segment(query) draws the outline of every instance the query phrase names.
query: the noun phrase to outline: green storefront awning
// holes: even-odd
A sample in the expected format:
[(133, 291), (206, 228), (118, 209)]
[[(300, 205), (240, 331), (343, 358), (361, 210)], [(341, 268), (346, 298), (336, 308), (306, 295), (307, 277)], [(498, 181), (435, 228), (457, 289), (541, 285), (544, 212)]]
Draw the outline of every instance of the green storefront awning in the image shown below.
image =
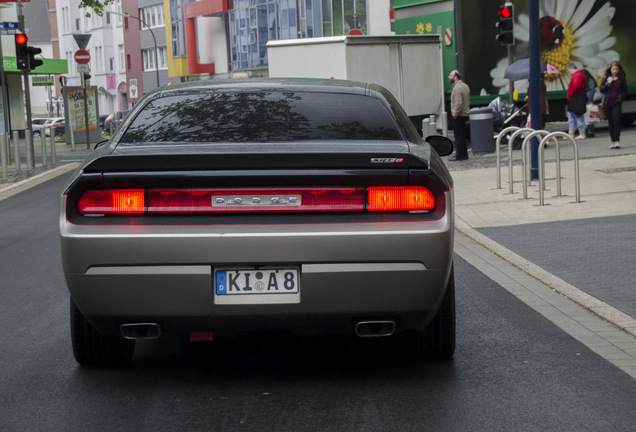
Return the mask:
[[(43, 64), (30, 72), (30, 74), (68, 74), (68, 65), (66, 60), (62, 59), (55, 59), (43, 58)], [(3, 63), (5, 72), (23, 72), (17, 69), (16, 64), (16, 58), (14, 57), (5, 56), (3, 59)]]

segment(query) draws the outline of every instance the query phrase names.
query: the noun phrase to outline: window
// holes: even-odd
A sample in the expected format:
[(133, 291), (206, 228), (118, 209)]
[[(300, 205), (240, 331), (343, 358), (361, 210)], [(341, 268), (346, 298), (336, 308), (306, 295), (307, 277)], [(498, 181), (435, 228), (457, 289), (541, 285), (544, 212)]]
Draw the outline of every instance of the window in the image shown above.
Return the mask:
[(165, 46), (161, 46), (163, 47), (158, 47), (159, 65), (159, 69), (167, 69), (168, 67), (168, 62), (167, 47)]
[(336, 140), (400, 140), (401, 136), (393, 117), (379, 100), (361, 95), (329, 93), (297, 92), (291, 91), (257, 91), (230, 93), (219, 91), (201, 94), (183, 94), (163, 97), (152, 101), (136, 116), (122, 140), (125, 143), (153, 143), (234, 142), (258, 142), (262, 143), (288, 141)]
[(76, 31), (81, 31), (80, 24), (80, 19), (76, 19), (75, 22), (76, 25), (75, 26)]
[[(142, 50), (142, 57), (143, 61), (144, 71), (156, 70), (157, 64), (155, 57), (155, 51), (154, 46), (153, 48), (147, 49)], [(168, 67), (167, 46), (162, 46), (157, 48), (158, 62), (159, 69), (167, 69)]]
[(62, 8), (63, 28), (64, 33), (70, 33), (71, 31), (70, 16), (70, 12), (68, 7), (64, 7), (66, 8)]
[(156, 66), (154, 51), (154, 47), (153, 49), (146, 49), (142, 50), (144, 71), (155, 70)]
[(119, 44), (118, 47), (119, 67), (121, 72), (122, 71), (123, 73), (125, 66), (125, 57), (124, 46), (123, 44)]
[[(121, 0), (116, 0), (115, 3), (115, 12), (121, 14), (122, 12)], [(116, 15), (116, 22), (117, 26), (121, 26), (122, 24), (122, 18), (124, 18), (120, 15)]]
[(354, 28), (359, 28), (365, 34), (367, 30), (366, 13), (367, 0), (235, 0), (233, 9), (229, 13), (229, 26), (232, 70), (263, 68), (268, 65), (266, 45), (268, 40), (290, 39), (327, 36), (344, 35)]
[(170, 0), (170, 11), (172, 39), (172, 51), (173, 57), (185, 57), (186, 53), (185, 46), (185, 38), (183, 9), (183, 5), (189, 3), (194, 0)]

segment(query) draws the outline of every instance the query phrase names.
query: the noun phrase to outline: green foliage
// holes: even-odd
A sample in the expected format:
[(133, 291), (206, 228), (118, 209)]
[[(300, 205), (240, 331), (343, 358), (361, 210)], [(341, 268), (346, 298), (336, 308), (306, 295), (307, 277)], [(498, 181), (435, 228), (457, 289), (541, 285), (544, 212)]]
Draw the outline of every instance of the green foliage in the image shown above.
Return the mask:
[[(99, 16), (103, 16), (104, 11), (104, 7), (112, 4), (115, 0), (105, 0), (101, 1), (97, 0), (81, 0), (79, 6), (81, 8), (88, 8), (93, 10), (93, 12)], [(90, 17), (91, 15), (87, 11), (86, 16)]]

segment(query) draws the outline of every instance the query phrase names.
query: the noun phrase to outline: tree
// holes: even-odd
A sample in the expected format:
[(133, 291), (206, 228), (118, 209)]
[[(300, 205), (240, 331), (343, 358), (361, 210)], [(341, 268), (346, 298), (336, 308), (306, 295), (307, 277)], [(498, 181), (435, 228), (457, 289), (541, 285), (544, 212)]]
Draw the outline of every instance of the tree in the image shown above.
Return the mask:
[[(104, 12), (104, 7), (112, 4), (115, 0), (81, 0), (79, 6), (81, 8), (89, 8), (93, 10), (93, 12), (99, 16), (102, 16)], [(90, 16), (90, 12), (85, 15)]]

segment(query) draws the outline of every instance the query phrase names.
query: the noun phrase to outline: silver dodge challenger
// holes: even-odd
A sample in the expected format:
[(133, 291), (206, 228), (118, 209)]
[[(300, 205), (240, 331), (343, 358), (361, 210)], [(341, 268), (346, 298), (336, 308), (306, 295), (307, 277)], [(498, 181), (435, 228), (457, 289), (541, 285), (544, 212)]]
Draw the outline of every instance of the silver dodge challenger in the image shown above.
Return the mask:
[(168, 85), (144, 96), (106, 143), (100, 143), (71, 177), (62, 194), (60, 221), (62, 264), (69, 291), (72, 345), (76, 362), (87, 367), (119, 366), (132, 361), (136, 339), (156, 338), (167, 332), (186, 334), (193, 341), (205, 341), (239, 332), (274, 331), (353, 334), (362, 337), (393, 337), (414, 358), (450, 359), (455, 352), (455, 296), (452, 254), (454, 224), (453, 181), (440, 156), (452, 153), (452, 141), (439, 135), (423, 139), (393, 95), (378, 85), (336, 80), (279, 79), (229, 80)]

